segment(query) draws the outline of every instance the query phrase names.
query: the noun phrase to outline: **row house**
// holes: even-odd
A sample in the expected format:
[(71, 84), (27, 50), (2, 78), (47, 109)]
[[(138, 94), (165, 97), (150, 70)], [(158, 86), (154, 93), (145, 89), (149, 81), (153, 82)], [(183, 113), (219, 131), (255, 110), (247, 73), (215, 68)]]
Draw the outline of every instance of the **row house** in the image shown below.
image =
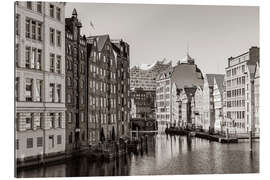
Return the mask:
[(15, 90), (16, 122), (15, 126), (16, 130), (15, 136), (16, 142), (16, 160), (23, 160), (32, 159), (38, 157), (50, 157), (56, 154), (64, 154), (65, 150), (65, 60), (65, 24), (64, 20), (65, 14), (65, 3), (59, 2), (26, 2), (18, 1), (15, 5), (15, 61), (16, 67)]
[(195, 127), (200, 128), (204, 127), (203, 126), (203, 117), (202, 119), (203, 113), (202, 114), (203, 106), (203, 86), (196, 86), (196, 89), (193, 100), (195, 102), (194, 105), (194, 115), (195, 121), (194, 123)]
[(65, 51), (66, 77), (65, 79), (66, 83), (65, 89), (66, 87), (66, 152), (69, 154), (79, 149), (83, 146), (87, 146), (87, 119), (86, 115), (87, 111), (87, 102), (86, 104), (87, 96), (86, 92), (87, 86), (87, 44), (86, 37), (81, 35), (81, 29), (82, 25), (78, 18), (76, 9), (74, 9), (70, 18), (65, 18), (65, 41), (66, 47)]
[(256, 65), (259, 60), (259, 47), (251, 47), (248, 51), (238, 56), (234, 57), (230, 57), (228, 60), (228, 65), (226, 68), (226, 74), (225, 78), (226, 82), (226, 117), (225, 115), (226, 123), (226, 127), (232, 129), (238, 133), (245, 133), (249, 131), (254, 131), (254, 119), (255, 115), (254, 110), (254, 85), (255, 73)]
[(215, 128), (215, 101), (219, 108), (221, 106), (219, 105), (218, 104), (219, 98), (220, 98), (218, 94), (220, 94), (218, 91), (217, 86), (214, 94), (214, 90), (215, 86), (214, 84), (218, 82), (219, 83), (223, 83), (224, 75), (222, 74), (206, 74), (204, 78), (203, 92), (202, 99), (202, 113), (201, 111), (202, 116), (202, 120), (201, 120), (203, 124), (202, 125), (203, 130), (211, 132), (214, 132)]
[(214, 129), (215, 132), (224, 132), (225, 128), (224, 130), (225, 123), (224, 125), (224, 96), (224, 81), (225, 75), (221, 74), (222, 75), (215, 76), (214, 81), (213, 89), (214, 105), (214, 112), (215, 116)]
[[(165, 71), (159, 74), (157, 78), (156, 99), (156, 104), (157, 106), (156, 111), (156, 115), (158, 123), (158, 127), (159, 131), (164, 131), (166, 127), (173, 126), (180, 124), (184, 122), (192, 124), (192, 118), (194, 122), (194, 117), (191, 112), (191, 108), (195, 109), (194, 105), (191, 107), (192, 95), (193, 97), (195, 92), (193, 89), (194, 86), (203, 86), (203, 78), (202, 73), (195, 63), (194, 59), (188, 55), (182, 60), (178, 62), (176, 66), (172, 67)], [(181, 115), (181, 121), (179, 118)]]
[(110, 140), (114, 140), (119, 137), (128, 135), (129, 123), (130, 100), (129, 95), (129, 48), (128, 44), (122, 41), (114, 42), (111, 41), (109, 35), (102, 35), (98, 36), (91, 36), (87, 38), (87, 51), (88, 61), (87, 66), (88, 70), (87, 81), (88, 86), (87, 90), (88, 97), (87, 101), (88, 105), (88, 138), (90, 144), (95, 144), (101, 141)]
[(130, 59), (129, 48), (129, 44), (123, 41), (124, 40), (119, 40), (113, 39), (115, 40), (111, 40), (113, 51), (116, 57), (116, 71), (117, 88), (116, 86), (117, 92), (117, 117), (116, 115), (117, 123), (117, 138), (124, 138), (130, 135), (130, 118), (131, 104), (130, 83)]

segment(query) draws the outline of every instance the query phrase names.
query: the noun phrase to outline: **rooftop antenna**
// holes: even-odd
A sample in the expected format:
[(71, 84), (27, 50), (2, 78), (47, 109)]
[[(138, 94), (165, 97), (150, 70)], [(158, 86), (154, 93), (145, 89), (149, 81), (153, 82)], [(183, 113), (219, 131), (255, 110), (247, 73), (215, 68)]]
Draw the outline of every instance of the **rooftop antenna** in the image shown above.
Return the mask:
[(187, 55), (189, 55), (189, 42), (187, 42)]

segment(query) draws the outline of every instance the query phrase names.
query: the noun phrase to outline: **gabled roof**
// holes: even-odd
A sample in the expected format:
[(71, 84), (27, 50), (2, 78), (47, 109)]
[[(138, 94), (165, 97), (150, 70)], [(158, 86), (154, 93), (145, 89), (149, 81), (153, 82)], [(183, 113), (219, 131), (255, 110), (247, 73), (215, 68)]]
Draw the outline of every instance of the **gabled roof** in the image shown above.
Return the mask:
[(87, 37), (90, 39), (93, 38), (91, 39), (96, 39), (97, 43), (97, 47), (98, 51), (101, 51), (103, 48), (107, 40), (108, 38), (109, 40), (109, 35), (107, 34), (103, 35), (100, 35)]
[(224, 87), (223, 84), (225, 75), (223, 74), (224, 75), (220, 74), (222, 75), (215, 76), (215, 80), (219, 90), (221, 93), (224, 91)]
[(222, 78), (224, 81), (224, 74), (205, 74), (207, 81), (209, 86), (214, 86), (214, 78), (216, 78), (220, 81)]

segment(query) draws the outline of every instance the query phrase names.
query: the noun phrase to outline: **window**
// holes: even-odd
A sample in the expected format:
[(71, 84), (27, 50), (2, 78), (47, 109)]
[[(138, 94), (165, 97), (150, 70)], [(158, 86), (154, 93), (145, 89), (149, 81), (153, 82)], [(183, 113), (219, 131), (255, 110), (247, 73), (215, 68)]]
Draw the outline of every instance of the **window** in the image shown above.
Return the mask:
[(43, 138), (41, 137), (37, 137), (37, 147), (42, 147), (43, 145)]
[(71, 86), (71, 77), (67, 77), (67, 85), (70, 86)]
[(69, 112), (68, 115), (68, 123), (71, 123), (72, 121), (72, 112)]
[(57, 102), (60, 103), (61, 101), (61, 84), (58, 84), (56, 89), (57, 95)]
[(31, 60), (31, 64), (30, 65), (31, 69), (34, 69), (35, 68), (36, 54), (37, 49), (36, 48), (32, 48), (32, 54), (30, 60)]
[(18, 101), (19, 101), (19, 77), (16, 77), (15, 84), (15, 100)]
[(49, 113), (49, 128), (55, 128), (54, 115), (54, 113)]
[(84, 82), (82, 78), (80, 82), (80, 87), (83, 88), (84, 86)]
[(71, 95), (69, 94), (68, 93), (67, 98), (68, 103), (71, 103)]
[(19, 147), (19, 139), (16, 139), (16, 148), (18, 151)]
[(26, 19), (26, 25), (25, 34), (26, 38), (30, 38), (30, 19)]
[(37, 2), (37, 12), (42, 13), (42, 2)]
[(84, 122), (84, 112), (81, 112), (81, 122)]
[(62, 139), (61, 135), (57, 135), (57, 144), (61, 144), (62, 143)]
[(57, 46), (61, 47), (61, 31), (56, 31), (57, 41)]
[(26, 124), (25, 125), (25, 129), (28, 130), (32, 130), (33, 128), (33, 114), (31, 113), (26, 113), (25, 116)]
[(62, 113), (58, 113), (58, 127), (61, 128), (62, 128)]
[(37, 40), (42, 41), (42, 34), (41, 36), (42, 32), (42, 25), (43, 24), (39, 23), (37, 25)]
[(20, 15), (18, 14), (16, 14), (16, 23), (15, 21), (16, 24), (15, 29), (16, 27), (15, 32), (16, 30), (16, 35), (19, 35), (19, 31), (20, 27), (19, 28), (20, 20)]
[(27, 148), (33, 148), (33, 138), (27, 138)]
[(55, 101), (54, 90), (55, 86), (54, 83), (50, 83), (49, 88), (49, 94), (50, 102), (54, 102)]
[(53, 45), (55, 44), (55, 29), (51, 28), (50, 29), (50, 44)]
[(51, 53), (50, 56), (50, 72), (54, 72), (55, 71), (54, 67), (55, 55)]
[(56, 10), (56, 14), (57, 20), (61, 21), (61, 9), (57, 7)]
[(28, 78), (26, 80), (26, 90), (25, 88), (26, 95), (25, 93), (26, 97), (26, 101), (32, 101), (33, 99), (32, 86), (33, 88), (33, 80)]
[(43, 81), (41, 80), (36, 80), (36, 101), (41, 102), (42, 102), (42, 91)]
[(242, 73), (246, 72), (245, 71), (245, 65), (242, 65)]
[(61, 72), (61, 56), (57, 56), (56, 67), (56, 72), (60, 74)]
[(72, 131), (69, 136), (69, 144), (73, 143), (72, 142), (73, 136)]
[(15, 55), (15, 59), (16, 67), (19, 67), (19, 53), (20, 55), (19, 51), (20, 53), (19, 44), (16, 44)]
[(36, 64), (36, 69), (41, 70), (41, 64), (42, 54), (42, 50), (38, 49), (37, 51)]
[(32, 10), (32, 2), (28, 1), (27, 2), (27, 8), (31, 10)]
[(50, 4), (50, 17), (54, 18), (54, 5)]
[(37, 25), (36, 27), (36, 21), (33, 21), (32, 19), (32, 39), (34, 39), (35, 41), (36, 37), (36, 29)]

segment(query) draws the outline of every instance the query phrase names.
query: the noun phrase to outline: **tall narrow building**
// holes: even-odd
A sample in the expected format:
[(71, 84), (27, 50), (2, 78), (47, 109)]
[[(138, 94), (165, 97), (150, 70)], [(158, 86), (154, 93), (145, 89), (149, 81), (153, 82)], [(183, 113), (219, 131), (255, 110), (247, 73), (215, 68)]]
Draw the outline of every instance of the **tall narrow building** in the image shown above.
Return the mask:
[(95, 144), (109, 140), (116, 140), (121, 137), (129, 135), (129, 114), (130, 110), (129, 77), (129, 45), (123, 41), (111, 40), (109, 35), (100, 35), (98, 36), (91, 36), (87, 38), (88, 64), (88, 75), (87, 79), (88, 89), (88, 136), (90, 144)]
[(15, 6), (16, 18), (15, 35), (16, 51), (15, 57), (16, 65), (15, 96), (16, 104), (16, 155), (17, 163), (22, 161), (27, 164), (27, 161), (38, 157), (42, 159), (48, 159), (56, 154), (60, 155), (65, 153), (65, 60), (65, 24), (64, 20), (65, 14), (65, 3), (57, 2), (28, 2), (17, 1)]
[(66, 151), (69, 155), (82, 147), (87, 145), (87, 102), (86, 104), (87, 98), (87, 46), (86, 37), (81, 35), (81, 30), (82, 24), (78, 19), (78, 15), (76, 9), (74, 9), (70, 18), (65, 18), (65, 31), (66, 29), (65, 37), (66, 49), (65, 53), (66, 69), (66, 87), (66, 127)]

